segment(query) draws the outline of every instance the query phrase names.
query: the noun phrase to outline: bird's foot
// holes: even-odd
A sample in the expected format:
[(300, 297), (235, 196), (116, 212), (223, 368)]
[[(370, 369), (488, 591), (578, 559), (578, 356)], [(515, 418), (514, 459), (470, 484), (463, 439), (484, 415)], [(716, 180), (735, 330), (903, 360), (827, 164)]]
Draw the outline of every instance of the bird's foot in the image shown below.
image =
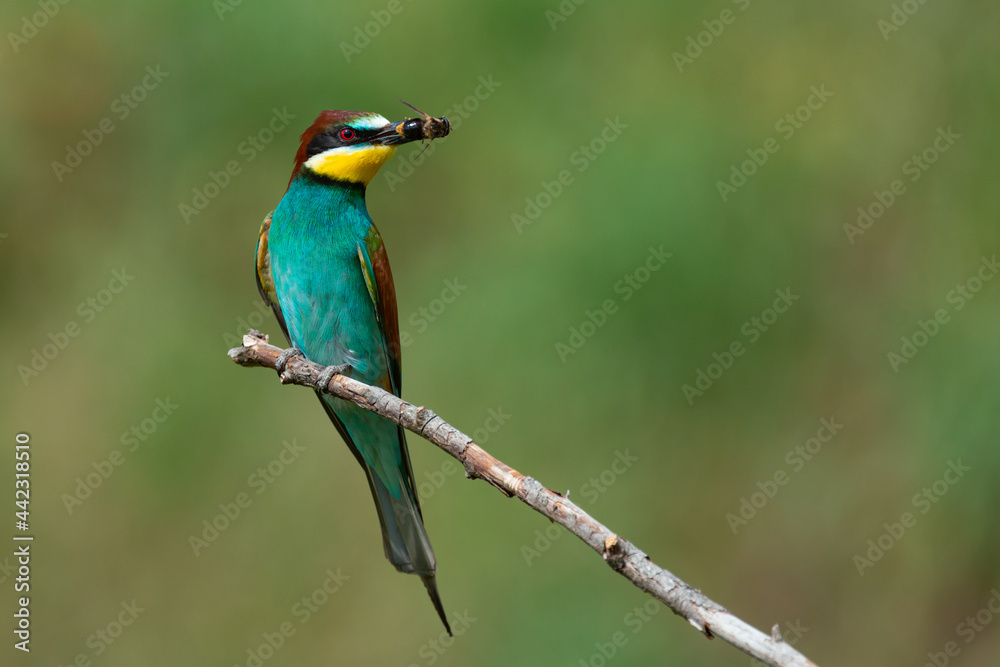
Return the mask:
[(317, 383), (317, 388), (322, 392), (329, 393), (329, 384), (334, 375), (344, 374), (351, 368), (349, 364), (346, 363), (337, 365), (327, 366), (322, 372)]
[(275, 362), (275, 369), (282, 383), (286, 383), (286, 375), (285, 377), (286, 366), (289, 360), (294, 357), (305, 358), (303, 353), (297, 348), (294, 347), (283, 350)]

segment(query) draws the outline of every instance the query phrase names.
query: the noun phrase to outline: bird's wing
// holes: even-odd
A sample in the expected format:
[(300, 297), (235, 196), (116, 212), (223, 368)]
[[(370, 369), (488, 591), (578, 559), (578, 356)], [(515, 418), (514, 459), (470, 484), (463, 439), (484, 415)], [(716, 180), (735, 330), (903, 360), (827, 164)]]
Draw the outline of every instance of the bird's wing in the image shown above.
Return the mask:
[(400, 341), (396, 298), (393, 280), (386, 251), (381, 236), (373, 225), (363, 242), (358, 247), (359, 259), (369, 293), (372, 299), (376, 315), (380, 328), (389, 369), (393, 393), (400, 396), (401, 388)]
[(265, 303), (270, 306), (286, 338), (290, 340), (284, 317), (279, 305), (272, 273), (268, 244), (269, 233), (273, 212), (268, 214), (261, 224), (256, 252), (256, 265), (255, 272), (257, 287)]
[[(358, 247), (359, 260), (369, 294), (371, 296), (381, 332), (383, 344), (388, 362), (391, 390), (397, 396), (401, 395), (400, 341), (395, 290), (387, 255), (382, 239), (373, 224), (364, 240)], [(417, 516), (421, 516), (412, 467), (406, 444), (404, 429), (398, 425), (397, 430), (399, 459), (405, 472), (405, 479)]]

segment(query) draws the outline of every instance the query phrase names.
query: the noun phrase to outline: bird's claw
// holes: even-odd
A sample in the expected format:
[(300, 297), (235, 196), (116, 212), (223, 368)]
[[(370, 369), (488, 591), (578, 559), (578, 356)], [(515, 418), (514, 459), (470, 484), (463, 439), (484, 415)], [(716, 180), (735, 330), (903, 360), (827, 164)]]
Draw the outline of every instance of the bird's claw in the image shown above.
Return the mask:
[(283, 384), (285, 381), (285, 376), (286, 366), (289, 360), (294, 357), (304, 358), (304, 354), (297, 348), (294, 347), (283, 350), (275, 361), (275, 369)]
[(328, 392), (330, 382), (334, 376), (334, 375), (343, 374), (350, 369), (350, 365), (346, 363), (343, 364), (327, 366), (322, 372), (319, 378), (317, 385), (318, 389), (322, 392)]

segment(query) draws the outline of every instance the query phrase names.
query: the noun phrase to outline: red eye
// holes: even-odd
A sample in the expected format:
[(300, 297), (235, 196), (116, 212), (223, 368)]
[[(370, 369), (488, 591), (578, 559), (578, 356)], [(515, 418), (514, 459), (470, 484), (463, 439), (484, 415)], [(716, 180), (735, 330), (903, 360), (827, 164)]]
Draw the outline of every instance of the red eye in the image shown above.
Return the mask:
[(345, 128), (340, 131), (339, 135), (342, 140), (347, 141), (351, 141), (355, 136), (355, 132), (349, 128)]

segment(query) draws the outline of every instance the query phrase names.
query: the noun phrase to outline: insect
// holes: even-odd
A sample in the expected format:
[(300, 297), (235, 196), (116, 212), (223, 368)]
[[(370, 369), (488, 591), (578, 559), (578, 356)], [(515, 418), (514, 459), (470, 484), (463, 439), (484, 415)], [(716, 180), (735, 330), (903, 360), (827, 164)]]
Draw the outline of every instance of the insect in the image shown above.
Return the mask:
[(419, 113), (421, 118), (408, 119), (400, 126), (399, 130), (405, 137), (413, 139), (420, 138), (427, 140), (444, 137), (449, 133), (451, 128), (450, 121), (444, 117), (436, 118), (429, 115), (406, 102), (400, 99), (401, 103)]

